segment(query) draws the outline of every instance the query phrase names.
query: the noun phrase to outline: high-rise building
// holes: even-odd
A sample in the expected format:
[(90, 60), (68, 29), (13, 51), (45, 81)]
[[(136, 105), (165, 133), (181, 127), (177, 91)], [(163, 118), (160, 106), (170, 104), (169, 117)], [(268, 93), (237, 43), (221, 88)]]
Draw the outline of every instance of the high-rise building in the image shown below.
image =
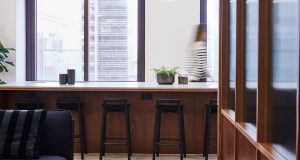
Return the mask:
[[(137, 0), (89, 0), (88, 13), (88, 19), (85, 23), (83, 0), (78, 0), (74, 1), (70, 0), (62, 0), (63, 5), (69, 5), (68, 13), (61, 7), (56, 5), (58, 0), (49, 1), (45, 0), (39, 0), (37, 6), (37, 56), (37, 60), (38, 80), (58, 80), (58, 74), (63, 73), (69, 68), (76, 69), (76, 79), (82, 81), (85, 74), (88, 74), (88, 81), (137, 81)], [(89, 49), (88, 53), (84, 53), (84, 25), (88, 25), (88, 45)], [(88, 73), (84, 73), (84, 54), (88, 54)]]
[[(130, 74), (134, 68), (132, 62), (130, 63), (131, 56), (129, 52), (129, 36), (135, 36), (128, 34), (129, 22), (129, 15), (128, 8), (129, 5), (127, 0), (90, 0), (89, 3), (89, 80), (100, 81), (136, 81), (136, 74), (135, 77)], [(135, 64), (136, 66), (136, 59)]]

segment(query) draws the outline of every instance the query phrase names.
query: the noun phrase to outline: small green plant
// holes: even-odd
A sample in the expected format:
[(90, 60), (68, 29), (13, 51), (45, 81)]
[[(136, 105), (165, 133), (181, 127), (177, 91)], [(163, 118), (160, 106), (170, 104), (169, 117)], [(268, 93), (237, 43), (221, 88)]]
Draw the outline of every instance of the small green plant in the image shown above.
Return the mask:
[(170, 69), (169, 69), (164, 66), (159, 67), (161, 68), (153, 68), (152, 70), (158, 75), (165, 75), (169, 77), (172, 77), (176, 75), (177, 73), (178, 75), (178, 71), (176, 71), (180, 68), (177, 66)]
[[(10, 48), (5, 48), (3, 44), (0, 41), (0, 73), (7, 72), (9, 71), (7, 67), (10, 66), (15, 66), (13, 62), (7, 60), (8, 56), (8, 53), (9, 55), (10, 51), (14, 51), (16, 49)], [(7, 83), (3, 81), (2, 81), (0, 77), (0, 85), (5, 84)]]

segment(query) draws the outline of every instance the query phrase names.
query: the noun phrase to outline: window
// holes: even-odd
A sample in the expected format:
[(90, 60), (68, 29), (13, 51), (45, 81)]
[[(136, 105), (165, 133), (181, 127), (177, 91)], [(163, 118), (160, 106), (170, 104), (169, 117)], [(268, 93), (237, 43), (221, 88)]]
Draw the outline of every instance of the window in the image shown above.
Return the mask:
[[(144, 81), (144, 20), (145, 13), (144, 0), (42, 0), (29, 0), (26, 6), (27, 22), (27, 47), (31, 49), (27, 51), (27, 80), (44, 80), (57, 81), (59, 73), (65, 73), (67, 69), (71, 68), (76, 70), (76, 81)], [(69, 6), (67, 12), (65, 6)]]
[(208, 67), (208, 71), (211, 77), (212, 81), (218, 81), (218, 79), (219, 57), (219, 11), (214, 8), (219, 8), (219, 0), (206, 0), (208, 1), (203, 3), (207, 5), (207, 18), (202, 18), (206, 20), (207, 20), (207, 49)]
[[(58, 80), (58, 73), (64, 73), (69, 68), (76, 69), (76, 74), (77, 80), (83, 80), (83, 72), (82, 45), (81, 39), (83, 38), (81, 18), (83, 13), (82, 8), (82, 0), (38, 0), (37, 3), (37, 31), (36, 52), (37, 80)], [(68, 12), (65, 12), (65, 6), (68, 6)]]

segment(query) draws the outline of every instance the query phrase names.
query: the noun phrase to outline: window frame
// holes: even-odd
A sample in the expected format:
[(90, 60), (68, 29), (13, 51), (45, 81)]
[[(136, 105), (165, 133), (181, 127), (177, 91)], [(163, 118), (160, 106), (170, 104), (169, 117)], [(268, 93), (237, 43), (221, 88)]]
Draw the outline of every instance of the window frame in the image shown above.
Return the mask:
[[(37, 25), (36, 21), (37, 15), (36, 13), (37, 9), (36, 0), (26, 0), (25, 8), (26, 20), (26, 77), (26, 81), (37, 81), (37, 76), (36, 47), (36, 37)], [(138, 44), (137, 45), (137, 82), (145, 82), (145, 0), (138, 0), (138, 31), (137, 36), (138, 34), (137, 40)], [(89, 53), (89, 26), (88, 22), (89, 16), (88, 10), (89, 12), (89, 0), (84, 0), (84, 51), (84, 81), (89, 81), (88, 77), (89, 73), (88, 57)]]
[(203, 24), (207, 24), (207, 0), (200, 0), (200, 23)]

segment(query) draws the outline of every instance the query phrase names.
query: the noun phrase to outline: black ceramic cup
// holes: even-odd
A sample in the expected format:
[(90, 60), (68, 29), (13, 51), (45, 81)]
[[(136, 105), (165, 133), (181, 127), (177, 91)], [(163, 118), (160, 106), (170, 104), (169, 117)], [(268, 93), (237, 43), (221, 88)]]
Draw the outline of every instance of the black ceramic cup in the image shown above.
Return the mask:
[(68, 84), (75, 84), (75, 69), (69, 69), (67, 70), (68, 76)]
[(68, 80), (68, 75), (66, 74), (59, 74), (59, 83), (62, 84), (67, 84)]

